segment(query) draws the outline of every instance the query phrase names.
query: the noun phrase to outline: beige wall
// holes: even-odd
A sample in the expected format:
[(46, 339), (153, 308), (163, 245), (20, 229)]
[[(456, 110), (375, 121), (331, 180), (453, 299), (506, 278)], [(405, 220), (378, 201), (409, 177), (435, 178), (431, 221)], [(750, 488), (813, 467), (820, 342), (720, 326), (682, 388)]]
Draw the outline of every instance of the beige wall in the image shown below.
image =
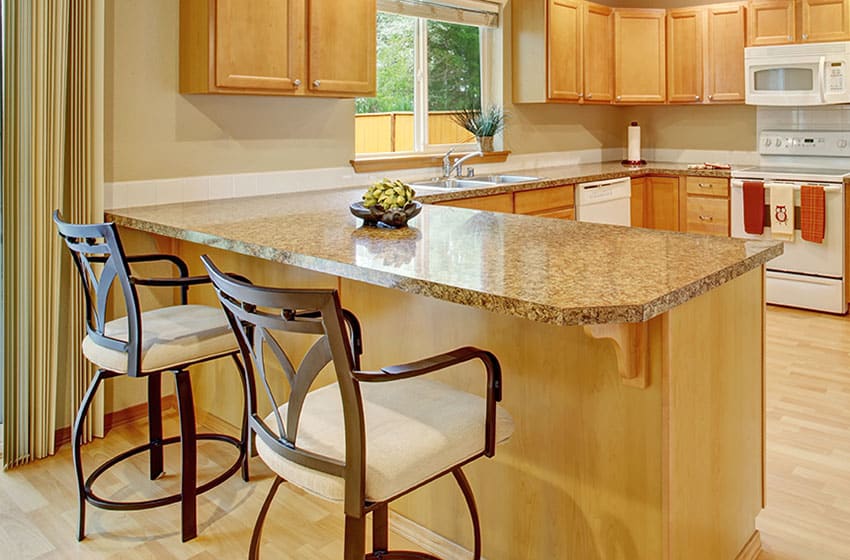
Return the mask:
[[(300, 99), (289, 97), (179, 95), (178, 91), (178, 0), (115, 0), (106, 4), (105, 180), (111, 182), (214, 174), (346, 166), (354, 151), (353, 100)], [(638, 119), (644, 130), (644, 146), (662, 148), (755, 150), (756, 139), (755, 108), (743, 106), (713, 107), (627, 107), (544, 104), (512, 105), (509, 9), (505, 24), (504, 105), (509, 114), (504, 145), (516, 154), (600, 148), (616, 148), (625, 145), (625, 128), (629, 121)], [(677, 5), (676, 1), (663, 3), (665, 8)], [(680, 3), (692, 5), (700, 0)]]
[(105, 180), (109, 182), (200, 175), (342, 166), (353, 156), (354, 142), (353, 101), (250, 96), (198, 95), (179, 95), (178, 87), (179, 0), (115, 0), (106, 4), (105, 133)]

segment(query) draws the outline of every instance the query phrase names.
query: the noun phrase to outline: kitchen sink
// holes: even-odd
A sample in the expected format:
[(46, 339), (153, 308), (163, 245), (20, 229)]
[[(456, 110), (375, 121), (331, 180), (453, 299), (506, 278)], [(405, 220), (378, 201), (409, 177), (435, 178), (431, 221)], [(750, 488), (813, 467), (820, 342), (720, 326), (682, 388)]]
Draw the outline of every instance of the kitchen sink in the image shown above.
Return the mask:
[(414, 187), (432, 187), (452, 189), (473, 188), (478, 188), (488, 185), (497, 184), (493, 182), (483, 182), (466, 178), (462, 179), (451, 178), (449, 179), (438, 179), (427, 181), (420, 181), (409, 183)]
[(465, 180), (493, 184), (506, 184), (527, 182), (540, 181), (541, 177), (514, 175), (486, 175), (482, 176), (465, 177)]
[(426, 181), (420, 181), (412, 182), (410, 186), (417, 187), (430, 187), (454, 189), (471, 188), (481, 188), (489, 185), (506, 184), (539, 181), (539, 177), (512, 175), (488, 175), (484, 176), (476, 176), (459, 178), (437, 179)]

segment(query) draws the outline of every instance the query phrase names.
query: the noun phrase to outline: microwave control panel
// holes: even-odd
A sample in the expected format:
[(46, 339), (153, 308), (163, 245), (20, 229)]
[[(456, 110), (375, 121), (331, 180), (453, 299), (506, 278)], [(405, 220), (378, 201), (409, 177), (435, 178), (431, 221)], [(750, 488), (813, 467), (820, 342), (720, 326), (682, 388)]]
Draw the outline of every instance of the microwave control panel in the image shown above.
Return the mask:
[(789, 155), (794, 156), (803, 155), (829, 157), (834, 156), (850, 157), (850, 131), (826, 130), (822, 131), (776, 130), (763, 130), (760, 135), (759, 144), (759, 153), (767, 155)]
[(826, 93), (842, 93), (845, 89), (845, 81), (846, 65), (844, 61), (838, 62), (834, 61), (832, 62), (827, 62), (825, 71), (826, 75)]

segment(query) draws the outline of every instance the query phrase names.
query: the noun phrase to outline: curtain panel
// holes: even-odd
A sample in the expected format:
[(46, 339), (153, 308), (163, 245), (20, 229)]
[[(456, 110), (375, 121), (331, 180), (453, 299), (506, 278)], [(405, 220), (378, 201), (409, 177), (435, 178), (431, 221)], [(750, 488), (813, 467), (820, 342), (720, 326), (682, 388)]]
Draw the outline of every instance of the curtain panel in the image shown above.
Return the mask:
[(7, 468), (55, 453), (57, 395), (71, 399), (70, 410), (76, 411), (80, 393), (78, 386), (87, 386), (90, 370), (80, 358), (82, 297), (50, 216), (56, 207), (71, 221), (90, 221), (102, 213), (102, 133), (102, 0), (34, 0), (26, 2), (5, 2), (4, 38), (3, 207), (2, 224), (4, 383), (3, 465)]

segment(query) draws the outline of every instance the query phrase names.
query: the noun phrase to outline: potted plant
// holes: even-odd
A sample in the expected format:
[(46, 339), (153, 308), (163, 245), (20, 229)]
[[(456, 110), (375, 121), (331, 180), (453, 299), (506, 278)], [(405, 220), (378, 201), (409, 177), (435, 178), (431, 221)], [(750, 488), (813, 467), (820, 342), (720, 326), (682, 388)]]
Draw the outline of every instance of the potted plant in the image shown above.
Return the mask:
[(475, 136), (481, 152), (489, 152), (493, 151), (493, 137), (504, 128), (505, 115), (501, 107), (492, 105), (483, 109), (475, 108), (467, 108), (455, 111), (451, 115), (452, 120)]

